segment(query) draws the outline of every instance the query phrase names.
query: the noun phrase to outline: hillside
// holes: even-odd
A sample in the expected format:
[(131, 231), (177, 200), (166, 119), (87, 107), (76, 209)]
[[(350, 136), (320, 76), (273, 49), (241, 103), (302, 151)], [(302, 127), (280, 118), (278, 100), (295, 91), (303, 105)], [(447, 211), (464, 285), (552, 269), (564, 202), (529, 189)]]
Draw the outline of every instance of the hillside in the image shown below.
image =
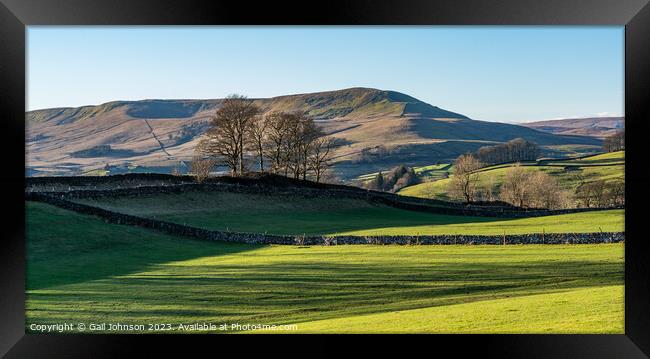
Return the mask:
[[(542, 171), (556, 178), (564, 189), (575, 190), (579, 183), (600, 180), (609, 181), (624, 181), (625, 171), (625, 151), (606, 153), (577, 159), (561, 160), (542, 160), (534, 162), (523, 162), (519, 164), (527, 170), (532, 171)], [(406, 187), (400, 190), (399, 194), (407, 196), (447, 200), (451, 199), (447, 194), (451, 179), (447, 178)], [(497, 186), (501, 185), (508, 169), (516, 164), (509, 163), (485, 167), (478, 171), (479, 175), (478, 181), (480, 186), (485, 186), (490, 182)]]
[[(475, 150), (484, 145), (522, 137), (544, 146), (579, 146), (594, 147), (600, 145), (600, 140), (582, 136), (560, 136), (517, 125), (472, 120), (463, 115), (434, 106), (402, 93), (365, 88), (351, 88), (344, 90), (254, 99), (263, 111), (279, 111), (302, 112), (314, 117), (324, 131), (340, 139), (343, 145), (335, 150), (334, 159), (337, 174), (345, 179), (404, 163), (411, 165), (425, 165), (436, 161), (452, 159), (462, 153)], [(215, 100), (163, 100), (115, 101), (96, 106), (37, 110), (26, 113), (27, 136), (26, 141), (27, 163), (27, 175), (49, 175), (98, 173), (106, 168), (110, 174), (136, 171), (169, 172), (176, 166), (185, 171), (201, 134), (207, 129), (210, 117), (223, 101)], [(382, 152), (380, 156), (364, 156), (363, 150)]]
[(624, 117), (598, 117), (594, 118), (580, 118), (553, 120), (524, 123), (521, 125), (534, 129), (560, 135), (579, 135), (603, 138), (615, 133), (624, 127)]

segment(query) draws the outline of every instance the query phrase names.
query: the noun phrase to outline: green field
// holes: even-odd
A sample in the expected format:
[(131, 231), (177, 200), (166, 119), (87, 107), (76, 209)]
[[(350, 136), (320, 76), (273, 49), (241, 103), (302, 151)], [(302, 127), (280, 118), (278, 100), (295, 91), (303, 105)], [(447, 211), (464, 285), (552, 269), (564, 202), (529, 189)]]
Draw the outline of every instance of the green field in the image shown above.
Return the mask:
[[(422, 181), (432, 181), (441, 179), (445, 178), (450, 175), (453, 171), (453, 165), (449, 163), (443, 163), (441, 164), (429, 165), (427, 166), (413, 167), (414, 171)], [(373, 179), (377, 176), (378, 172), (373, 173), (365, 174), (355, 178), (354, 181), (362, 183), (369, 181)], [(384, 175), (389, 171), (383, 171)]]
[(168, 323), (175, 327), (180, 323), (296, 324), (298, 332), (413, 332), (452, 333), (624, 333), (623, 293), (624, 244), (578, 245), (437, 246), (260, 246), (203, 242), (169, 236), (134, 227), (106, 223), (94, 217), (77, 214), (44, 204), (27, 202), (27, 288), (26, 315), (27, 325), (68, 322), (137, 324)]
[[(586, 157), (582, 159), (545, 161), (540, 164), (536, 162), (524, 162), (520, 164), (528, 171), (542, 171), (556, 178), (564, 188), (575, 190), (581, 181), (589, 182), (590, 181), (603, 180), (607, 181), (624, 180), (624, 164), (625, 152), (621, 151)], [(451, 179), (443, 179), (435, 181), (423, 183), (400, 189), (399, 194), (406, 196), (450, 200), (447, 193)], [(506, 173), (514, 164), (503, 164), (482, 168), (479, 172), (479, 185), (484, 187), (492, 183), (498, 186), (502, 183)]]
[(625, 161), (625, 151), (617, 151), (615, 152), (603, 153), (598, 155), (590, 156), (572, 160), (562, 160), (550, 161), (547, 163), (554, 164), (574, 166), (577, 165), (579, 166), (600, 165), (624, 165)]
[(507, 234), (577, 232), (623, 231), (624, 210), (612, 210), (533, 218), (509, 219), (484, 217), (452, 216), (410, 211), (372, 204), (362, 200), (336, 198), (309, 198), (293, 196), (266, 195), (220, 192), (188, 192), (180, 194), (163, 194), (137, 197), (90, 199), (78, 200), (83, 203), (129, 214), (164, 220), (207, 229), (241, 232), (295, 235), (380, 235), (385, 234), (400, 235), (455, 234)]
[(596, 145), (578, 145), (569, 144), (565, 145), (551, 145), (543, 146), (543, 149), (555, 153), (555, 156), (559, 156), (574, 157), (587, 155), (597, 153), (602, 151), (602, 146)]

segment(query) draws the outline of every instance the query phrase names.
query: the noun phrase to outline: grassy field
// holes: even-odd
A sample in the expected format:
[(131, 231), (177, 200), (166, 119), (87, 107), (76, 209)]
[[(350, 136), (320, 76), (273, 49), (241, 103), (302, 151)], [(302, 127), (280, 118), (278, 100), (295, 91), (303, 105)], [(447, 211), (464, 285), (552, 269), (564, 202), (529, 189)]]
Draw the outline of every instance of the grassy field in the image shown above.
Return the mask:
[(573, 166), (605, 165), (624, 165), (625, 161), (625, 151), (618, 151), (614, 152), (604, 153), (592, 156), (566, 161), (559, 160), (555, 161), (549, 161), (550, 164), (555, 164)]
[[(520, 164), (528, 171), (542, 171), (556, 178), (563, 187), (574, 190), (581, 181), (606, 180), (604, 181), (624, 180), (624, 163), (625, 155), (623, 151), (587, 157), (582, 159), (559, 161), (544, 161), (542, 165), (535, 162), (524, 162)], [(435, 181), (422, 183), (401, 189), (398, 194), (407, 196), (448, 200), (447, 192), (451, 179), (443, 179)], [(514, 164), (488, 166), (479, 171), (479, 186), (486, 186), (492, 183), (499, 185), (503, 182), (506, 173)]]
[[(417, 167), (413, 167), (416, 174), (424, 181), (432, 181), (441, 179), (445, 178), (450, 175), (453, 171), (453, 165), (450, 163), (443, 163), (439, 164)], [(378, 172), (371, 173), (362, 175), (355, 178), (354, 181), (361, 183), (367, 182), (373, 179), (377, 176)], [(385, 171), (383, 173), (385, 174), (389, 171)]]
[[(605, 327), (612, 326), (613, 332), (623, 332), (623, 305), (624, 286), (607, 286), (594, 289), (590, 288), (517, 297), (401, 311), (309, 322), (299, 326), (300, 331), (306, 333), (363, 333), (370, 327), (376, 333), (465, 333), (469, 334), (496, 333), (518, 334), (557, 333), (569, 334), (578, 332), (591, 333), (601, 333)], [(580, 313), (581, 326), (578, 330), (575, 322), (576, 313)]]
[(602, 151), (602, 147), (598, 145), (570, 145), (553, 145), (543, 146), (544, 149), (553, 153), (553, 156), (562, 157), (560, 156), (573, 157), (587, 155), (600, 152)]
[(385, 206), (374, 205), (362, 200), (325, 198), (311, 198), (219, 192), (189, 192), (181, 194), (166, 194), (127, 198), (105, 198), (94, 200), (87, 199), (80, 202), (124, 213), (153, 218), (209, 229), (242, 232), (297, 235), (303, 234), (316, 235), (379, 235), (383, 234), (406, 235), (451, 234), (505, 234), (579, 232), (623, 231), (624, 210), (612, 210), (533, 218), (515, 219), (442, 215), (404, 210)]
[(133, 227), (109, 224), (92, 217), (73, 213), (44, 204), (27, 202), (27, 288), (26, 315), (27, 325), (69, 322), (76, 323), (169, 324), (175, 329), (179, 323), (252, 324), (297, 324), (297, 332), (416, 332), (455, 333), (623, 333), (624, 316), (623, 305), (624, 244), (580, 245), (470, 246), (259, 246), (202, 242), (172, 237)]

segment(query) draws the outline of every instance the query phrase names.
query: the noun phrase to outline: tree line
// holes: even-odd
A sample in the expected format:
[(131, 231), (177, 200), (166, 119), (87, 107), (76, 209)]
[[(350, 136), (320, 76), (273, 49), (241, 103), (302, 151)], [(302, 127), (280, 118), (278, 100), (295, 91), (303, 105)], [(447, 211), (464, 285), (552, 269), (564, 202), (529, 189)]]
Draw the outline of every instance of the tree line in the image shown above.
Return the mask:
[(620, 151), (625, 149), (625, 129), (616, 132), (616, 133), (605, 138), (603, 142), (603, 147), (606, 152)]
[(488, 165), (511, 162), (530, 161), (536, 160), (540, 154), (540, 150), (538, 145), (534, 143), (521, 138), (516, 138), (506, 143), (490, 146), (486, 146), (479, 148), (475, 154), (475, 157), (483, 164)]
[(315, 123), (313, 119), (301, 113), (273, 112), (264, 114), (254, 102), (243, 96), (233, 95), (225, 99), (222, 105), (211, 119), (210, 126), (197, 146), (192, 163), (192, 171), (199, 181), (204, 180), (215, 166), (226, 166), (235, 177), (250, 171), (255, 167), (261, 172), (269, 172), (299, 179), (312, 179), (319, 182), (323, 179), (330, 166), (332, 152), (338, 143), (334, 138), (326, 135)]
[(625, 186), (623, 181), (606, 181), (600, 180), (587, 182), (577, 174), (578, 185), (574, 191), (563, 187), (556, 178), (542, 171), (527, 169), (519, 164), (507, 169), (501, 184), (497, 184), (496, 176), (483, 174), (478, 170), (485, 166), (472, 154), (465, 154), (458, 157), (454, 163), (454, 174), (450, 179), (447, 192), (450, 197), (461, 200), (468, 204), (473, 202), (486, 201), (491, 202), (500, 201), (524, 208), (538, 208), (555, 209), (575, 207), (609, 207), (625, 205)]

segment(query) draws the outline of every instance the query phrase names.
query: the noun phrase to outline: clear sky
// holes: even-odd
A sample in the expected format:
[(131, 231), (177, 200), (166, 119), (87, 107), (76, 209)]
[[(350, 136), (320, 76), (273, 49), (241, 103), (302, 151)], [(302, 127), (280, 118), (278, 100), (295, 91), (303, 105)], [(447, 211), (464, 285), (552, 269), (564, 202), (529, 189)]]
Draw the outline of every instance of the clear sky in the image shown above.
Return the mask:
[(515, 122), (572, 117), (618, 115), (624, 114), (624, 27), (446, 27), (424, 26), (384, 27), (70, 27), (29, 26), (28, 31), (27, 62), (28, 110), (98, 104), (114, 100), (222, 98), (235, 92), (250, 97), (265, 97), (357, 87), (369, 87), (402, 92), (439, 107), (464, 114), (474, 119), (505, 122)]

